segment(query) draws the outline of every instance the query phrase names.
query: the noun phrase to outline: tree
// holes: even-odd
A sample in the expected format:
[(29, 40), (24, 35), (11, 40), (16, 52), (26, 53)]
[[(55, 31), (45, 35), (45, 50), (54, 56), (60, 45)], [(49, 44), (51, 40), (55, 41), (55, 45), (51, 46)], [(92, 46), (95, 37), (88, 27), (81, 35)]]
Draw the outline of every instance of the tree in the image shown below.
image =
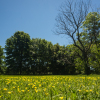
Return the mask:
[(85, 22), (84, 20), (82, 25), (83, 33), (84, 34), (81, 34), (83, 40), (84, 37), (85, 41), (86, 41), (97, 44), (98, 39), (100, 39), (100, 38), (97, 37), (99, 37), (100, 29), (100, 14), (96, 12), (92, 12), (88, 13), (88, 14), (85, 19)]
[[(85, 22), (84, 20), (82, 26), (83, 32), (81, 34), (81, 39), (85, 44), (84, 43), (85, 46), (88, 45), (86, 46), (90, 45), (90, 51), (88, 53), (89, 59), (89, 61), (91, 57), (92, 61), (94, 57), (95, 59), (95, 63), (94, 66), (95, 64), (94, 68), (97, 68), (97, 64), (96, 66), (97, 62), (98, 64), (99, 65), (98, 61), (99, 63), (98, 59), (99, 61), (99, 55), (100, 57), (99, 53), (100, 49), (99, 51), (100, 44), (99, 46), (100, 40), (100, 14), (96, 12), (91, 12), (87, 14), (89, 15), (86, 16)], [(93, 60), (92, 65), (91, 64), (89, 65), (93, 66), (93, 62), (94, 62)], [(98, 54), (98, 58), (97, 56)], [(94, 52), (95, 51), (97, 52)]]
[(32, 59), (31, 58), (32, 67), (31, 65), (32, 72), (39, 74), (37, 73), (42, 74), (46, 74), (48, 69), (50, 68), (48, 68), (49, 66), (48, 65), (50, 61), (50, 55), (49, 57), (50, 53), (51, 50), (49, 49), (52, 47), (50, 47), (52, 44), (44, 39), (39, 39), (35, 38), (37, 39), (32, 38), (31, 51), (30, 49), (31, 53), (32, 57), (31, 55)]
[(3, 61), (5, 57), (3, 54), (4, 54), (3, 49), (0, 45), (0, 74), (4, 74), (4, 68), (3, 67), (4, 61)]
[[(82, 61), (83, 59), (85, 70), (85, 74), (88, 74), (86, 75), (90, 74), (90, 66), (88, 66), (88, 53), (90, 49), (91, 44), (90, 42), (90, 45), (86, 46), (86, 44), (85, 46), (81, 39), (80, 29), (83, 21), (84, 21), (88, 13), (89, 5), (90, 5), (89, 3), (91, 2), (83, 2), (83, 0), (78, 1), (76, 2), (67, 0), (66, 4), (61, 7), (60, 14), (59, 13), (56, 20), (57, 22), (57, 27), (56, 34), (64, 34), (70, 37), (73, 41), (75, 47), (77, 47), (82, 54), (82, 57), (79, 53), (78, 56), (79, 57), (80, 57)], [(78, 42), (80, 44), (77, 44), (77, 40)]]
[(47, 74), (53, 73), (52, 72), (52, 68), (53, 66), (52, 65), (53, 55), (54, 57), (53, 52), (54, 54), (53, 49), (53, 44), (51, 42), (47, 42), (47, 50), (46, 59), (47, 65), (46, 63), (47, 69)]
[(29, 61), (29, 54), (30, 50), (29, 52), (30, 46), (30, 36), (28, 34), (21, 31), (16, 32), (13, 36), (12, 36), (6, 40), (5, 51), (6, 49), (6, 59), (5, 61), (7, 66), (7, 70), (8, 74), (9, 72), (13, 74), (20, 74), (18, 73), (22, 74), (22, 71), (25, 70), (29, 70), (29, 66), (27, 66)]
[(97, 44), (92, 44), (91, 49), (91, 51), (89, 59), (89, 65), (90, 65), (93, 72), (97, 74), (99, 74), (100, 72), (100, 42)]
[(50, 63), (51, 61), (50, 70), (52, 73), (53, 74), (59, 74), (59, 66), (57, 62), (58, 58), (58, 51), (60, 50), (60, 46), (57, 42), (57, 44), (53, 45), (51, 51), (52, 55), (51, 53), (51, 58)]

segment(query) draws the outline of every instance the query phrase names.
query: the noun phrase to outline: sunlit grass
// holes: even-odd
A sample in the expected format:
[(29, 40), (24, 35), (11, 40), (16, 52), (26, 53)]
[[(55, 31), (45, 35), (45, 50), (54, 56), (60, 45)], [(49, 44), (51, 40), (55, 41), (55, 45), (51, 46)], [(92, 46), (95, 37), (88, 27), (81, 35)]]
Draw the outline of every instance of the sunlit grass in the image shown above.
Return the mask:
[(54, 75), (38, 76), (27, 76), (21, 75), (15, 76), (11, 75), (9, 76), (5, 75), (1, 75), (0, 78), (0, 100), (100, 100), (100, 76), (98, 75), (92, 75), (88, 76), (84, 75), (73, 76), (67, 75), (69, 76), (60, 75), (52, 76)]

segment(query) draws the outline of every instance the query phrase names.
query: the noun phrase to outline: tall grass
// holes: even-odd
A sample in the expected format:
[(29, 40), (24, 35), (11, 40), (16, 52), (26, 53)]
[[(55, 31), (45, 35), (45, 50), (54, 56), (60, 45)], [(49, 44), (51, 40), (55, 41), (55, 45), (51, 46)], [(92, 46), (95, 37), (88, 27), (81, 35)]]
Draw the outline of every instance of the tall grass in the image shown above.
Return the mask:
[(73, 76), (63, 76), (58, 75), (54, 76), (53, 75), (39, 76), (23, 76), (21, 75), (17, 76), (13, 76), (1, 75), (0, 78), (0, 100), (100, 100), (100, 76), (98, 75), (93, 75), (87, 76), (83, 75)]

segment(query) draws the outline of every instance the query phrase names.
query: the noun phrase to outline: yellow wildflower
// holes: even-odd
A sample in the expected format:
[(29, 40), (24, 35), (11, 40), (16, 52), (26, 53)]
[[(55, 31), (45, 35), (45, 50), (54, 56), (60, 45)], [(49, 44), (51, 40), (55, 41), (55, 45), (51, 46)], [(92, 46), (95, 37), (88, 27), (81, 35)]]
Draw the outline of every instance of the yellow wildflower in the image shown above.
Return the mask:
[(88, 92), (88, 90), (85, 91)]
[(21, 90), (23, 92), (26, 90)]
[(22, 91), (17, 91), (20, 92)]
[(16, 82), (13, 82), (13, 84), (16, 84)]
[(45, 93), (46, 97), (48, 94), (49, 93)]
[(5, 88), (2, 90), (7, 90), (7, 88)]
[(27, 87), (24, 88), (27, 89)]
[(81, 90), (77, 90), (80, 92), (81, 92)]
[(46, 91), (46, 88), (43, 90)]
[(70, 88), (70, 85), (67, 87)]
[(29, 83), (28, 85), (30, 85)]
[(11, 92), (8, 92), (8, 94), (11, 94)]
[(55, 86), (51, 86), (54, 88), (55, 88)]
[(63, 97), (58, 97), (62, 100), (63, 100)]
[(19, 92), (19, 87), (18, 90)]
[(35, 92), (37, 93), (38, 92), (35, 88)]
[(32, 85), (32, 87), (33, 89), (35, 85)]
[(92, 92), (92, 90), (89, 91)]

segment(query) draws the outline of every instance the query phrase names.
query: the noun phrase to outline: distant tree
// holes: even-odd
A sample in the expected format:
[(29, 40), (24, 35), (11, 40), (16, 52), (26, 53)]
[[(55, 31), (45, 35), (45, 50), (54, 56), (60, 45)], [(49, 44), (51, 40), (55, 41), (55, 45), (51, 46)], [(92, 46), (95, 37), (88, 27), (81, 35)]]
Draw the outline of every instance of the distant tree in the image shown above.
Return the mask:
[(47, 65), (46, 63), (47, 69), (47, 73), (52, 73), (52, 69), (53, 65), (52, 67), (52, 62), (54, 54), (53, 49), (53, 44), (51, 42), (47, 42), (47, 52), (46, 59)]
[(17, 32), (12, 36), (6, 40), (5, 51), (6, 49), (6, 60), (5, 60), (7, 68), (7, 72), (13, 74), (22, 74), (22, 72), (28, 70), (29, 73), (29, 68), (31, 67), (27, 66), (29, 61), (29, 56), (30, 50), (29, 52), (30, 48), (30, 36), (28, 34), (21, 31), (19, 31)]
[(3, 49), (0, 45), (0, 74), (4, 74), (4, 68), (3, 67), (4, 61), (3, 61), (5, 57), (4, 54)]
[(38, 54), (37, 56), (38, 52), (38, 38), (34, 39), (33, 37), (31, 41), (30, 52), (30, 58), (29, 62), (31, 69), (31, 73), (33, 74), (37, 74), (37, 66), (38, 62), (37, 60)]
[(47, 63), (48, 63), (50, 56), (49, 58), (49, 54), (48, 50), (49, 46), (48, 41), (47, 41), (44, 39), (34, 39), (33, 37), (32, 41), (31, 48), (30, 52), (31, 50), (31, 55), (32, 59), (31, 62), (32, 64), (31, 69), (32, 67), (32, 72), (36, 73), (34, 72), (41, 74), (46, 74), (47, 72), (48, 67), (47, 69)]
[(60, 46), (57, 42), (57, 44), (53, 45), (53, 51), (52, 49), (53, 54), (52, 52), (51, 65), (50, 69), (52, 72), (52, 74), (59, 74), (59, 70), (60, 70), (59, 66), (57, 62), (58, 58), (58, 51), (60, 50)]

